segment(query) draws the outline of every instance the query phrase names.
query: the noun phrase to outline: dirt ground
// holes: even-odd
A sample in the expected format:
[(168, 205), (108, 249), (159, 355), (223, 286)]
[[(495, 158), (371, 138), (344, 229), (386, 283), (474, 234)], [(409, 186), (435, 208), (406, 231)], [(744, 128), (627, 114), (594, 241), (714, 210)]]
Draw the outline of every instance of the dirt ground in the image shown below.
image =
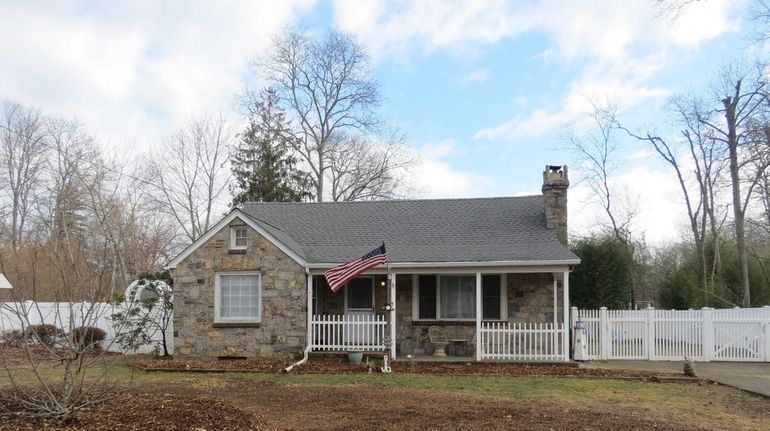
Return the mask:
[[(131, 367), (122, 365), (116, 370), (130, 376), (135, 385), (128, 392), (104, 403), (80, 411), (74, 420), (61, 427), (39, 421), (7, 418), (0, 419), (0, 431), (42, 429), (76, 431), (87, 430), (191, 430), (550, 430), (750, 430), (770, 429), (770, 400), (704, 382), (683, 385), (609, 379), (581, 373), (582, 369), (569, 365), (428, 363), (415, 365), (414, 369), (402, 362), (396, 366), (412, 369), (413, 374), (401, 370), (387, 377), (377, 373), (368, 376), (364, 366), (332, 361), (319, 361), (306, 364), (303, 373), (278, 374), (284, 363), (226, 363), (207, 363), (214, 369), (227, 367), (234, 371), (244, 367), (264, 367), (263, 373), (200, 373), (134, 372)], [(204, 366), (197, 362), (154, 360), (142, 364), (171, 369)], [(620, 370), (616, 371), (608, 377), (622, 377)]]
[[(272, 383), (263, 382), (257, 387), (228, 387), (228, 391), (235, 400), (234, 404), (247, 411), (258, 411), (263, 415), (265, 429), (288, 430), (428, 430), (437, 429), (470, 430), (642, 430), (657, 429), (675, 430), (696, 429), (686, 423), (648, 417), (642, 413), (628, 412), (617, 413), (609, 407), (601, 410), (545, 403), (522, 399), (506, 400), (489, 397), (425, 390), (393, 388), (343, 387), (282, 387)], [(295, 406), (289, 414), (287, 406)]]
[[(202, 390), (197, 386), (194, 397), (183, 388), (163, 388), (164, 393), (143, 392), (121, 396), (105, 404), (82, 411), (74, 421), (60, 429), (47, 424), (44, 428), (53, 430), (109, 430), (119, 431), (140, 429), (167, 430), (426, 430), (440, 429), (465, 430), (696, 430), (709, 429), (676, 419), (665, 418), (642, 411), (572, 404), (550, 403), (525, 399), (500, 399), (492, 397), (429, 390), (396, 388), (283, 386), (272, 382), (229, 381), (227, 385)], [(40, 422), (10, 422), (0, 425), (0, 430), (27, 430), (43, 428)]]

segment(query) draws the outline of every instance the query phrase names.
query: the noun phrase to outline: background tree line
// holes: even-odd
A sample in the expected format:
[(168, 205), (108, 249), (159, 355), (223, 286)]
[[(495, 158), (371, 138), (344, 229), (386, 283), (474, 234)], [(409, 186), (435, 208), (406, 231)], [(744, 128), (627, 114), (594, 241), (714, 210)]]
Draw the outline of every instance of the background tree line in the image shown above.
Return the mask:
[(105, 149), (78, 120), (51, 115), (16, 101), (4, 100), (0, 104), (0, 268), (16, 289), (0, 294), (25, 299), (52, 300), (110, 298), (121, 293), (140, 273), (157, 271), (182, 248), (199, 237), (233, 207), (248, 201), (284, 201), (365, 200), (399, 198), (414, 193), (407, 179), (407, 170), (418, 162), (405, 151), (405, 136), (389, 127), (378, 111), (380, 96), (367, 53), (350, 35), (334, 31), (315, 37), (299, 28), (288, 28), (275, 36), (273, 46), (254, 62), (254, 79), (264, 87), (240, 96), (245, 121), (227, 121), (222, 115), (206, 114), (194, 116), (143, 154), (116, 154)]
[[(637, 301), (652, 300), (662, 308), (758, 306), (770, 303), (770, 279), (767, 272), (770, 255), (770, 216), (768, 170), (770, 164), (770, 95), (765, 64), (758, 60), (751, 63), (736, 61), (725, 65), (710, 87), (699, 93), (673, 96), (667, 106), (669, 123), (637, 131), (627, 127), (612, 102), (596, 103), (589, 117), (593, 120), (593, 131), (567, 134), (568, 145), (578, 154), (586, 182), (603, 211), (605, 226), (593, 236), (577, 239), (572, 249), (585, 260), (575, 271), (575, 303), (579, 306), (628, 307)], [(625, 191), (611, 180), (619, 162), (618, 144), (623, 139), (629, 144), (651, 149), (676, 178), (687, 222), (681, 241), (652, 247), (630, 227), (638, 212)]]

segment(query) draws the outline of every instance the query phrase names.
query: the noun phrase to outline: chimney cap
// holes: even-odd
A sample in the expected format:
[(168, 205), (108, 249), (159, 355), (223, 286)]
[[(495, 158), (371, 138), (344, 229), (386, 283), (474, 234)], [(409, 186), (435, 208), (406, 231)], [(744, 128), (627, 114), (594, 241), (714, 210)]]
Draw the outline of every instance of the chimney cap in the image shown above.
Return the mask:
[(559, 172), (562, 168), (562, 166), (560, 165), (548, 165), (546, 168), (552, 172), (554, 173)]

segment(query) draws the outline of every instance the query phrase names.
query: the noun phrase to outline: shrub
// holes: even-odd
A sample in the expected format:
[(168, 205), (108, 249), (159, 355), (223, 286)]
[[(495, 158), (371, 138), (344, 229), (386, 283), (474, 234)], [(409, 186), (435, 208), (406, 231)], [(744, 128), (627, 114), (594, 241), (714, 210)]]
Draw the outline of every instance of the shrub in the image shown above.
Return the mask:
[(106, 339), (106, 332), (100, 328), (91, 326), (87, 326), (85, 327), (78, 327), (71, 330), (69, 335), (73, 341), (74, 344), (82, 349), (96, 348), (96, 349), (100, 348), (100, 343)]
[(0, 346), (15, 347), (19, 347), (23, 344), (24, 338), (24, 331), (16, 329), (18, 330), (13, 330), (7, 331), (0, 333)]
[(59, 338), (64, 336), (63, 330), (51, 324), (38, 324), (36, 325), (32, 325), (27, 328), (25, 335), (28, 341), (34, 343), (38, 343), (50, 346), (54, 345)]

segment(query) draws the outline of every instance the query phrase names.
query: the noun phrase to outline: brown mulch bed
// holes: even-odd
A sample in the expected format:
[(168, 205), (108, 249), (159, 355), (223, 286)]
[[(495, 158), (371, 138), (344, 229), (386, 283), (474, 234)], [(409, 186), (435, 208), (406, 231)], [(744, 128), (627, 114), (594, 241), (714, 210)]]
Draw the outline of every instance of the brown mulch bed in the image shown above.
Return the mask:
[(218, 397), (208, 397), (162, 394), (124, 394), (98, 405), (78, 411), (72, 420), (60, 427), (39, 420), (9, 419), (0, 422), (0, 430), (34, 430), (38, 429), (65, 430), (124, 431), (141, 429), (170, 431), (183, 430), (257, 430), (262, 429), (263, 420), (258, 416), (234, 406)]
[[(12, 367), (25, 366), (29, 364), (29, 358), (24, 348), (11, 346), (0, 346), (0, 367)], [(55, 360), (64, 356), (67, 354), (67, 349), (41, 345), (33, 345), (28, 347), (30, 355), (33, 361), (40, 361)], [(120, 356), (120, 353), (96, 350), (93, 355), (104, 356)]]
[[(0, 346), (0, 366), (14, 366), (25, 365), (29, 363), (29, 359), (24, 348), (8, 346)], [(60, 355), (64, 354), (66, 350), (62, 348), (57, 348), (41, 345), (35, 345), (33, 346), (29, 346), (29, 351), (34, 361), (43, 360), (50, 360), (55, 358)]]
[[(413, 365), (407, 362), (393, 362), (392, 367), (393, 372), (404, 373), (456, 375), (497, 375), (520, 376), (561, 376), (584, 377), (635, 378), (650, 378), (662, 375), (662, 373), (632, 370), (579, 368), (576, 363), (553, 364), (541, 363), (435, 362), (415, 362)], [(279, 373), (292, 362), (269, 360), (227, 360), (163, 359), (135, 359), (134, 366), (146, 371), (222, 372), (229, 371)], [(291, 372), (302, 374), (325, 373), (367, 373), (370, 369), (364, 364), (352, 364), (342, 359), (312, 359), (306, 363), (294, 368)], [(382, 361), (375, 361), (372, 367), (372, 372), (379, 372)]]

